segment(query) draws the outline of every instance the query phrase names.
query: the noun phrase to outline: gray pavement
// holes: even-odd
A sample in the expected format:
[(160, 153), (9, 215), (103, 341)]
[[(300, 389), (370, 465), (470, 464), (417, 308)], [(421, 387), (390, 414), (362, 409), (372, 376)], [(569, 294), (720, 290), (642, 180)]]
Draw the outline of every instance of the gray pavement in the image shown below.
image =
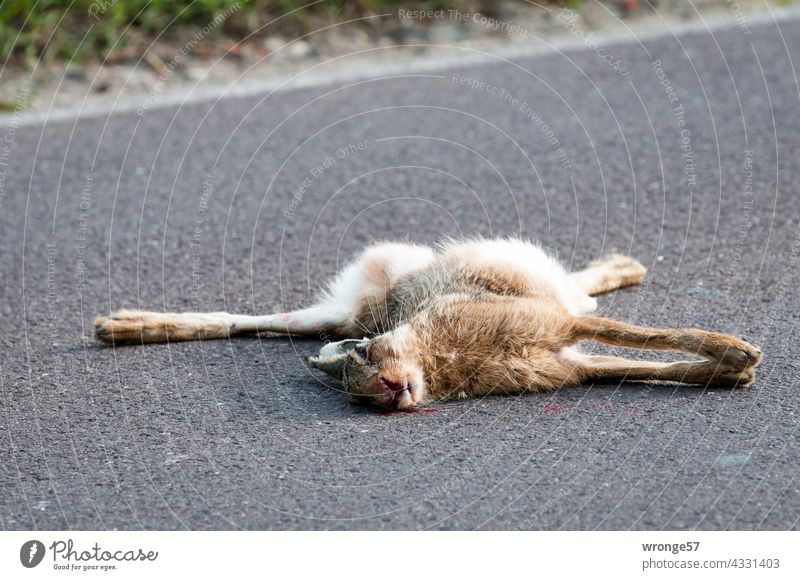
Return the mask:
[[(797, 529), (800, 511), (798, 362), (794, 361), (799, 301), (800, 92), (795, 67), (800, 60), (800, 21), (608, 45), (600, 55), (589, 48), (293, 91), (19, 127), (0, 126), (8, 148), (0, 186), (0, 297), (3, 331), (0, 337), (0, 527), (7, 529)], [(755, 385), (747, 391), (635, 384), (591, 385), (549, 394), (442, 404), (435, 413), (384, 415), (349, 406), (336, 388), (301, 362), (321, 341), (266, 337), (113, 349), (91, 340), (92, 317), (121, 307), (266, 313), (305, 305), (351, 254), (374, 239), (433, 241), (445, 234), (520, 235), (536, 238), (576, 267), (608, 251), (631, 253), (650, 268), (646, 285), (601, 298), (601, 312), (646, 325), (696, 326), (734, 333), (761, 346), (766, 354)]]

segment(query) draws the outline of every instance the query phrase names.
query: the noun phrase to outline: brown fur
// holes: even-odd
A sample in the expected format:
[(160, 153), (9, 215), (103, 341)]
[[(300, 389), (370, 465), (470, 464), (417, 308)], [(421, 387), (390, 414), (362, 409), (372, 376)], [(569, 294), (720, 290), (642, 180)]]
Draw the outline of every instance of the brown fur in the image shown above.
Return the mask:
[[(591, 380), (651, 380), (703, 385), (748, 386), (753, 382), (761, 356), (759, 349), (733, 336), (696, 329), (645, 328), (602, 317), (570, 314), (559, 295), (560, 289), (544, 278), (535, 278), (511, 263), (485, 263), (485, 257), (471, 249), (445, 251), (426, 265), (394, 273), (391, 258), (400, 246), (388, 245), (369, 248), (360, 259), (361, 284), (355, 302), (344, 310), (325, 304), (294, 312), (260, 317), (237, 316), (224, 313), (157, 313), (124, 311), (95, 320), (96, 336), (106, 342), (156, 342), (226, 337), (235, 334), (265, 331), (305, 335), (324, 332), (354, 339), (342, 345), (343, 353), (332, 346), (309, 362), (343, 380), (350, 399), (398, 410), (442, 399), (551, 390)], [(631, 257), (611, 255), (591, 263), (588, 268), (568, 275), (569, 287), (578, 291), (577, 299), (591, 312), (596, 304), (590, 296), (641, 282), (647, 270)], [(702, 360), (660, 363), (584, 354), (574, 348), (579, 341), (593, 340), (630, 348), (676, 350), (699, 356)]]
[[(425, 379), (424, 395), (406, 406), (449, 398), (545, 391), (579, 384), (587, 380), (653, 380), (705, 385), (748, 386), (754, 381), (754, 369), (760, 361), (760, 350), (733, 336), (693, 329), (656, 329), (639, 327), (601, 317), (570, 315), (551, 292), (534, 286), (512, 269), (489, 267), (476, 272), (466, 271), (463, 276), (478, 292), (432, 299), (421, 312), (409, 320), (408, 347), (400, 354), (377, 337), (371, 358), (394, 362), (381, 366), (375, 377), (391, 375), (393, 383), (404, 371), (397, 368), (399, 359), (421, 368)], [(598, 293), (641, 282), (646, 270), (637, 262), (624, 256), (610, 256), (573, 275), (581, 277), (587, 286), (587, 293)], [(583, 355), (569, 348), (582, 340), (594, 340), (632, 348), (679, 350), (704, 357), (709, 360), (662, 363)], [(362, 393), (377, 398), (376, 404), (384, 405), (382, 393), (372, 382)], [(368, 324), (369, 313), (364, 309), (362, 323)]]

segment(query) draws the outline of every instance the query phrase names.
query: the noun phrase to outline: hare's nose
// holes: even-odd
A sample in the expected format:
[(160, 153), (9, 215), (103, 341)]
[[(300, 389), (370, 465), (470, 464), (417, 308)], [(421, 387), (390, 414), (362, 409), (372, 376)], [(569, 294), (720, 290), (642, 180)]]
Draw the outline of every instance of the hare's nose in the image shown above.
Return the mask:
[(395, 381), (385, 377), (381, 377), (380, 380), (382, 384), (388, 391), (393, 392), (398, 392), (407, 389), (408, 385), (407, 380), (403, 379), (402, 382)]

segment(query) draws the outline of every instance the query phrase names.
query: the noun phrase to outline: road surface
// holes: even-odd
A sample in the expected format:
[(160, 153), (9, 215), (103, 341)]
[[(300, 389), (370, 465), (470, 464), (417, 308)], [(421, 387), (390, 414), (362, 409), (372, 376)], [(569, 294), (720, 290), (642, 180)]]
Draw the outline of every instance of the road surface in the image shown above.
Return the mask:
[[(470, 60), (337, 83), (160, 108), (143, 101), (141, 110), (38, 123), (11, 116), (0, 127), (0, 209), (2, 344), (0, 375), (0, 527), (15, 529), (797, 529), (800, 510), (797, 333), (800, 302), (799, 104), (800, 20), (736, 24), (721, 29), (478, 62), (464, 49), (452, 53)], [(597, 384), (547, 394), (452, 402), (432, 413), (383, 415), (348, 405), (335, 385), (302, 364), (322, 340), (269, 337), (111, 348), (91, 339), (93, 317), (121, 307), (263, 313), (305, 306), (353, 253), (375, 239), (433, 242), (444, 235), (525, 235), (539, 240), (574, 268), (610, 251), (632, 254), (649, 268), (647, 284), (601, 297), (601, 312), (641, 324), (702, 327), (737, 334), (760, 346), (765, 354), (755, 385), (747, 391), (639, 384)]]

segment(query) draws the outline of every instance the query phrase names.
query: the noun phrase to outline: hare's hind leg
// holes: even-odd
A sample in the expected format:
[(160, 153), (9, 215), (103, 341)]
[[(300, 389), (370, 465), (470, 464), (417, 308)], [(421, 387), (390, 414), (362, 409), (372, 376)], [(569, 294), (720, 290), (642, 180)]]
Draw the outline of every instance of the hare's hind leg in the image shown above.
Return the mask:
[[(408, 244), (378, 244), (367, 249), (338, 275), (320, 301), (311, 307), (299, 310), (260, 316), (237, 315), (224, 312), (200, 313), (191, 312), (177, 313), (166, 313), (135, 311), (121, 311), (95, 319), (95, 336), (105, 342), (127, 343), (158, 342), (228, 338), (233, 335), (261, 332), (270, 332), (301, 336), (324, 336), (329, 334), (347, 338), (359, 338), (374, 333), (375, 327), (385, 323), (385, 309), (378, 309), (385, 301), (392, 282), (405, 273), (423, 266), (433, 258), (433, 252), (429, 248)], [(364, 309), (364, 304), (375, 305), (374, 309)]]
[(319, 305), (297, 311), (258, 316), (242, 315), (223, 312), (199, 313), (192, 312), (176, 313), (166, 313), (122, 310), (105, 317), (98, 317), (94, 324), (96, 337), (104, 342), (117, 343), (149, 343), (228, 338), (234, 335), (262, 332), (269, 332), (299, 336), (315, 335), (324, 333), (339, 334), (348, 326), (349, 311), (328, 305)]
[(584, 292), (590, 295), (594, 295), (609, 292), (624, 287), (641, 283), (644, 279), (647, 270), (641, 263), (630, 257), (617, 254), (610, 254), (590, 263), (586, 269), (569, 274), (569, 278)]

